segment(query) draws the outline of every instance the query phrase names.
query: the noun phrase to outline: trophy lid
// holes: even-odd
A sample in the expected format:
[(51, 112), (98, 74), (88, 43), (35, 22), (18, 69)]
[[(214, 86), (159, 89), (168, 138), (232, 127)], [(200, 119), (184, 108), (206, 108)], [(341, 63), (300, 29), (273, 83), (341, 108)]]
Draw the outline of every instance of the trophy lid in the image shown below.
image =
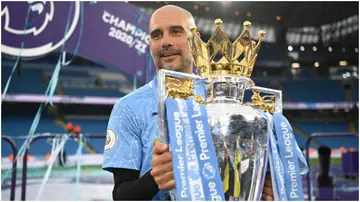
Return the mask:
[[(265, 33), (262, 29), (258, 33), (259, 39), (258, 43), (252, 40), (249, 31), (252, 24), (248, 21), (243, 22), (244, 30), (240, 36), (232, 43), (221, 28), (223, 23), (222, 19), (216, 19), (215, 23), (217, 27), (215, 31), (207, 43), (203, 42), (200, 37), (196, 33), (196, 27), (191, 27), (192, 35), (189, 39), (189, 44), (192, 55), (194, 59), (195, 66), (197, 67), (199, 76), (206, 77), (221, 76), (244, 77), (250, 78), (252, 72), (255, 64), (256, 59), (260, 49), (260, 45)], [(223, 56), (219, 61), (215, 62), (214, 59), (219, 51)], [(239, 62), (240, 57), (244, 57)]]

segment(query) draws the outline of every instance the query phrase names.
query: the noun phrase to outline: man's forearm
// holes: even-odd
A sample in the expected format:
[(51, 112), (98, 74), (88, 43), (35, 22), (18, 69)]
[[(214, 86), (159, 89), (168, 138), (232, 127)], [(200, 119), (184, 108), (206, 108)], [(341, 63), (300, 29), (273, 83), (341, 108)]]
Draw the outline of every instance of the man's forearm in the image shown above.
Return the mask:
[(139, 171), (134, 170), (122, 169), (117, 169), (113, 171), (114, 175), (115, 185), (113, 191), (113, 200), (151, 200), (159, 191), (158, 187), (154, 180), (149, 171), (138, 179)]

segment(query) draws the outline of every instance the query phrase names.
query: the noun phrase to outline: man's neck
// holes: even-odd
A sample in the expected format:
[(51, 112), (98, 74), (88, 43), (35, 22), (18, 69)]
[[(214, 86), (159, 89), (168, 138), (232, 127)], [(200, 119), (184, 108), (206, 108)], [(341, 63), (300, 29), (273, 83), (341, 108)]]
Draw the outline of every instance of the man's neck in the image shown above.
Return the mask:
[(192, 67), (193, 66), (181, 69), (180, 70), (179, 72), (190, 74), (192, 74)]
[[(178, 72), (189, 74), (193, 74), (192, 70), (192, 66), (191, 68), (183, 68), (175, 71)], [(158, 73), (159, 69), (158, 71), (157, 69), (157, 75)]]

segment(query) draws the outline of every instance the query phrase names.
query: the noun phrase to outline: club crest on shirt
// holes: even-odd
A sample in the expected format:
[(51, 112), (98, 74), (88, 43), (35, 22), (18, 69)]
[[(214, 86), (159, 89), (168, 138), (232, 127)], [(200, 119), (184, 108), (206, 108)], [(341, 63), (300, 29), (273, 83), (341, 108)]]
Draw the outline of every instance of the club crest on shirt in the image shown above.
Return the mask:
[(107, 132), (106, 138), (106, 142), (104, 150), (106, 151), (111, 149), (115, 144), (116, 140), (116, 136), (114, 131), (112, 129), (108, 129)]

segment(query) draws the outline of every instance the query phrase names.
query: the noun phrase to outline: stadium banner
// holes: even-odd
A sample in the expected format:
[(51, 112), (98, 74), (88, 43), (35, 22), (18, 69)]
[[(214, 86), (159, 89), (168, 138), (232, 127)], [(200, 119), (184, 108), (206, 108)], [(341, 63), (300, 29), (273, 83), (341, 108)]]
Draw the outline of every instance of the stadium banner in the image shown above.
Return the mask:
[[(284, 102), (282, 107), (286, 110), (293, 110), (314, 109), (351, 109), (360, 107), (358, 102)], [(82, 97), (78, 96), (62, 96), (56, 95), (52, 98), (54, 103), (65, 103), (90, 104), (109, 105), (113, 105), (121, 97), (106, 97), (86, 96)], [(48, 97), (44, 95), (28, 94), (10, 94), (4, 97), (4, 102), (21, 102), (38, 103), (47, 102)]]
[[(75, 54), (101, 64), (118, 69), (125, 73), (134, 76), (135, 74), (140, 81), (146, 82), (147, 64), (152, 62), (148, 53), (150, 37), (148, 31), (148, 25), (150, 16), (132, 5), (124, 2), (82, 2), (25, 1), (21, 2), (2, 2), (1, 7), (2, 33), (1, 52), (10, 56), (20, 56), (27, 59), (33, 59), (41, 57), (55, 51), (60, 51), (62, 46), (65, 45), (64, 51), (71, 54)], [(71, 60), (71, 55), (64, 59)], [(152, 74), (156, 71), (152, 70), (153, 71), (147, 74)]]

